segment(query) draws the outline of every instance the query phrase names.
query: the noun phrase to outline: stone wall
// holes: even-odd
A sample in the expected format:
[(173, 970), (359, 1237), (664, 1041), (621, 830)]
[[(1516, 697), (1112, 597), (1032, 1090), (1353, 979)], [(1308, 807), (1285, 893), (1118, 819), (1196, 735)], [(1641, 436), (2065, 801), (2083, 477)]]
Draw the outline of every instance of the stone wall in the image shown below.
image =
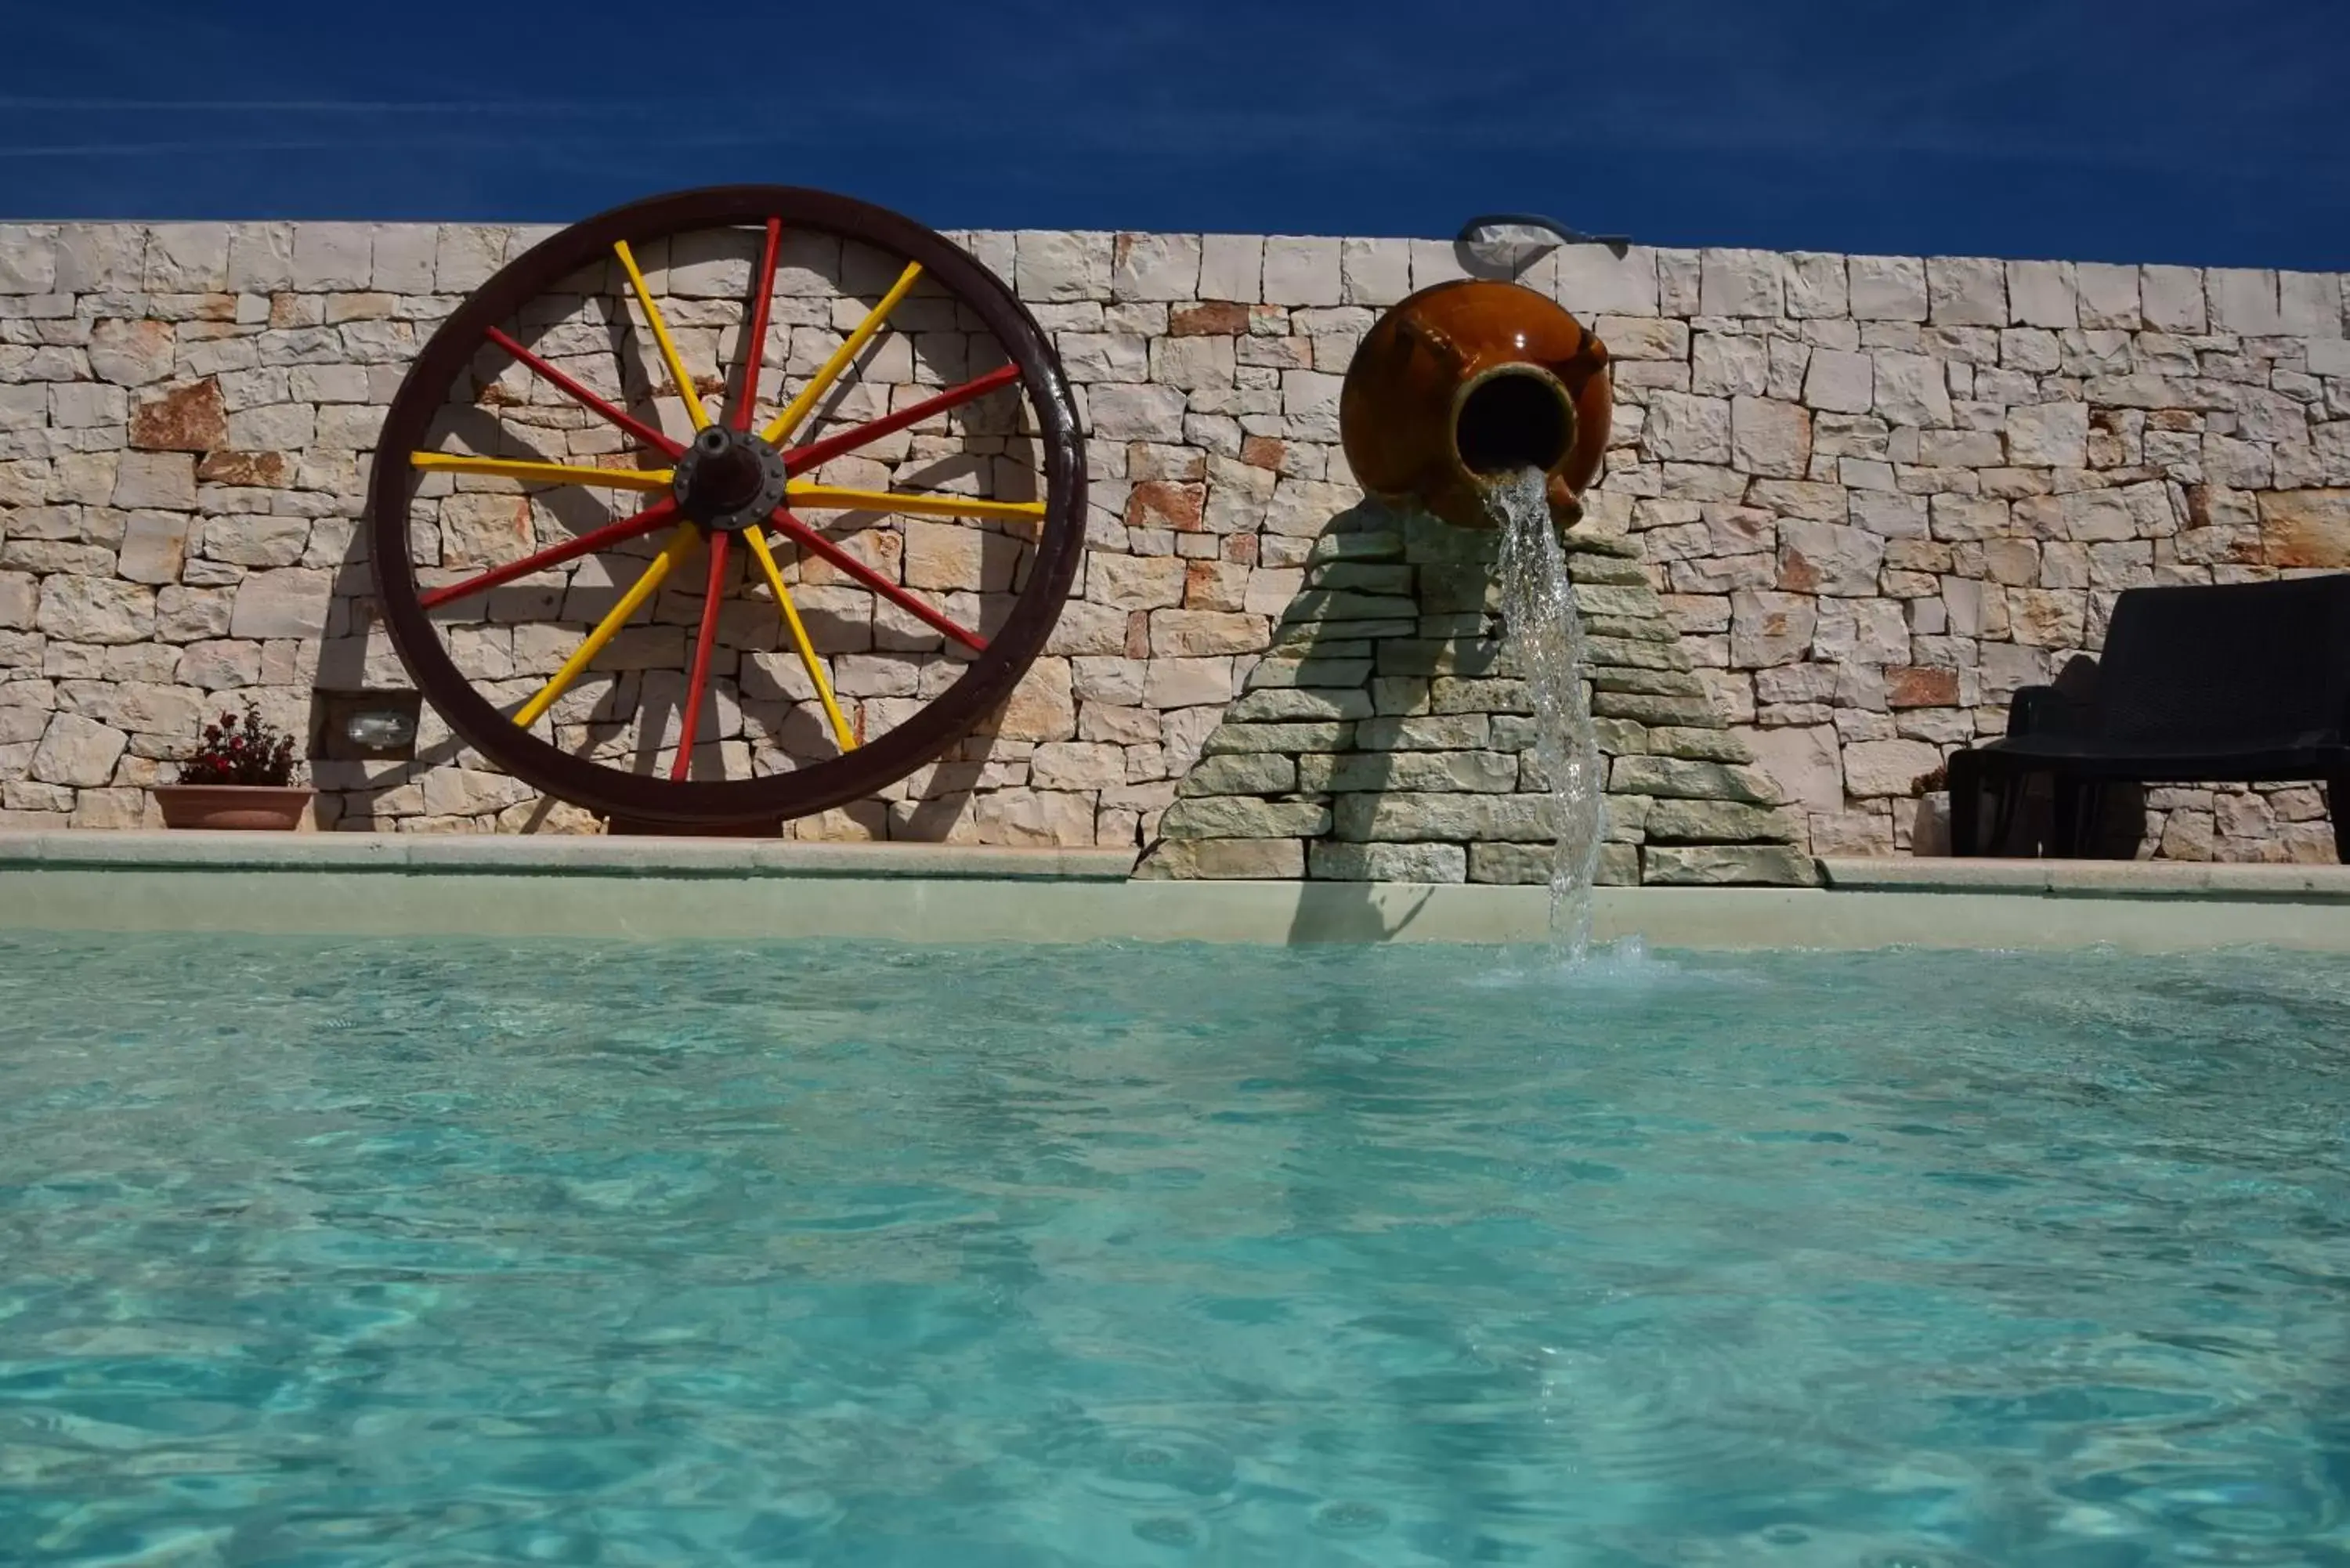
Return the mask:
[[(1593, 324), (1617, 358), (1617, 440), (1586, 528), (1630, 542), (1712, 701), (1790, 798), (1800, 839), (1817, 853), (1887, 852), (1907, 842), (1911, 782), (1954, 745), (2002, 728), (2007, 695), (2098, 640), (2114, 596), (2136, 582), (2227, 580), (2350, 566), (2350, 357), (2342, 276), (2185, 267), (1576, 247), (1520, 256), (1514, 275)], [(314, 688), (396, 676), (365, 610), (366, 570), (351, 547), (374, 429), (414, 347), (457, 299), (539, 233), (484, 226), (255, 224), (0, 226), (0, 824), (113, 826), (152, 820), (147, 791), (224, 695), (251, 692), (284, 721), (304, 722)], [(962, 236), (1055, 335), (1091, 432), (1091, 559), (1053, 645), (983, 749), (801, 833), (1143, 844), (1302, 589), (1315, 540), (1357, 500), (1336, 445), (1336, 392), (1354, 344), (1382, 306), (1476, 265), (1444, 241), (1030, 233)], [(318, 763), (323, 826), (412, 830), (550, 830), (589, 826), (433, 739), (419, 765)], [(2153, 791), (2147, 844), (2178, 857), (2331, 857), (2318, 791)]]
[[(1285, 610), (1270, 648), (1184, 777), (1137, 873), (1147, 877), (1529, 884), (1550, 881), (1558, 857), (1559, 805), (1544, 769), (1533, 691), (1521, 668), (1495, 570), (1500, 538), (1367, 501), (1334, 520), (1314, 545), (1305, 589)], [(1577, 527), (1560, 534), (1571, 591), (1586, 630), (1586, 695), (1601, 764), (1604, 817), (1594, 877), (1600, 885), (1810, 885), (1814, 863), (1792, 846), (1803, 826), (1709, 698), (1629, 540)]]

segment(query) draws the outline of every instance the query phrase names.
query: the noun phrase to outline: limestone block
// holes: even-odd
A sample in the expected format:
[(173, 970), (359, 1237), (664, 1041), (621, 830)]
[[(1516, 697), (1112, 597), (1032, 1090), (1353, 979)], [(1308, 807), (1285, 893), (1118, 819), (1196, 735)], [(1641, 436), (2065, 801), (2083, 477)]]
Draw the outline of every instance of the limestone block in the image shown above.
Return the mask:
[(0, 572), (0, 629), (30, 629), (35, 626), (39, 594), (38, 580), (28, 574), (17, 572)]
[(1275, 801), (1239, 795), (1188, 795), (1178, 799), (1160, 819), (1159, 831), (1170, 839), (1309, 837), (1329, 831), (1332, 819), (1331, 807), (1318, 801)]
[(1874, 407), (1874, 361), (1868, 354), (1821, 348), (1813, 351), (1807, 367), (1803, 389), (1803, 401), (1815, 410), (1864, 414)]
[(434, 291), (440, 234), (436, 225), (413, 223), (376, 224), (371, 240), (370, 287), (400, 296), (425, 296)]
[(1706, 844), (1785, 843), (1791, 836), (1789, 826), (1779, 811), (1735, 802), (1658, 799), (1644, 817), (1643, 830), (1647, 843)]
[(249, 642), (224, 640), (192, 643), (183, 650), (172, 675), (176, 682), (209, 692), (254, 686), (260, 682), (262, 659), (261, 646)]
[(1153, 657), (1185, 659), (1256, 651), (1266, 646), (1267, 629), (1262, 618), (1243, 613), (1169, 609), (1152, 610), (1149, 621), (1149, 645)]
[[(1623, 317), (1602, 317), (1589, 326), (1605, 345), (1612, 360), (1653, 359), (1684, 362), (1690, 358), (1691, 344), (1689, 324), (1670, 318)], [(1724, 334), (1709, 334), (1702, 339), (1730, 343), (1761, 342), (1757, 339), (1736, 338)], [(1700, 387), (1698, 390), (1719, 391), (1720, 388)]]
[(37, 280), (37, 271), (28, 275), (25, 270), (39, 249), (21, 229), (9, 239), (0, 239), (0, 293), (47, 294), (136, 293), (142, 288), (146, 234), (140, 227), (128, 223), (94, 223), (60, 224), (53, 240), (54, 268), (41, 287), (8, 286), (11, 280), (23, 286)]
[(2340, 339), (2344, 333), (2345, 297), (2337, 275), (2287, 271), (2278, 274), (2281, 325), (2284, 333), (2314, 338)]
[(160, 585), (177, 581), (184, 560), (190, 520), (186, 515), (165, 513), (138, 512), (129, 519), (119, 554), (117, 569), (120, 575), (134, 583)]
[(197, 295), (217, 293), (228, 287), (229, 224), (196, 223), (161, 224), (149, 229), (142, 287), (149, 293)]
[(1015, 289), (1024, 302), (1051, 303), (1112, 298), (1113, 236), (1103, 232), (1021, 231), (1015, 238)]
[(1304, 721), (1369, 719), (1373, 711), (1370, 692), (1358, 689), (1322, 689), (1301, 687), (1271, 686), (1249, 692), (1231, 706), (1227, 716), (1235, 721)]
[(1234, 679), (1231, 657), (1175, 657), (1160, 656), (1147, 661), (1140, 700), (1150, 707), (1160, 709), (1180, 708), (1207, 704), (1224, 705), (1232, 701)]
[(1858, 742), (1844, 749), (1844, 762), (1846, 793), (1855, 799), (1876, 799), (1910, 796), (1915, 780), (1939, 765), (1942, 759), (1940, 750), (1926, 742), (1903, 739)]
[(2007, 414), (2007, 461), (2015, 465), (2078, 469), (2087, 467), (2088, 405), (2075, 401), (2062, 401), (2010, 409)]
[(143, 386), (164, 379), (172, 373), (176, 342), (175, 328), (164, 321), (109, 319), (97, 322), (91, 331), (88, 352), (92, 373), (100, 380), (126, 387)]
[(44, 578), (35, 623), (41, 632), (66, 642), (115, 646), (141, 642), (153, 633), (155, 623), (155, 592), (148, 587), (106, 577), (59, 573)]
[(2212, 329), (2247, 336), (2274, 336), (2283, 332), (2277, 275), (2269, 269), (2212, 268), (2204, 274), (2205, 294)]
[(1742, 394), (1759, 396), (1768, 390), (1770, 340), (1762, 337), (1704, 331), (1696, 336), (1690, 360), (1690, 390), (1697, 395), (1717, 397)]
[(433, 269), (434, 291), (446, 295), (462, 295), (476, 289), (499, 269), (506, 257), (509, 234), (506, 229), (484, 225), (456, 223), (441, 225), (436, 232)]
[(1179, 559), (1168, 556), (1145, 556), (1099, 553), (1089, 556), (1086, 566), (1085, 598), (1093, 603), (1127, 609), (1170, 607), (1180, 605), (1185, 584), (1185, 565)]
[(1338, 440), (1338, 404), (1342, 383), (1342, 376), (1316, 370), (1292, 369), (1282, 372), (1283, 413), (1288, 419), (1291, 439), (1312, 441), (1335, 441)]
[(1431, 792), (1449, 794), (1511, 794), (1517, 786), (1519, 768), (1516, 755), (1490, 752), (1388, 751), (1302, 758), (1297, 770), (1300, 789), (1347, 793), (1387, 791)]
[(1641, 441), (1651, 455), (1669, 461), (1725, 464), (1731, 461), (1731, 405), (1727, 400), (1659, 391), (1652, 396)]
[(1263, 241), (1262, 299), (1268, 304), (1289, 306), (1336, 306), (1344, 300), (1340, 242), (1333, 237), (1272, 236)]
[(995, 536), (962, 524), (909, 518), (904, 523), (904, 583), (909, 587), (938, 592), (970, 590), (996, 593), (1010, 589), (1015, 558), (1011, 547), (992, 547), (1001, 543)]
[(1346, 751), (1353, 745), (1356, 726), (1350, 722), (1235, 722), (1217, 724), (1203, 744), (1204, 754), (1264, 752), (1297, 753)]
[(1143, 701), (1144, 684), (1149, 663), (1145, 659), (1122, 657), (1079, 657), (1072, 659), (1073, 687), (1076, 697), (1082, 702), (1136, 706)]
[(1055, 342), (1066, 372), (1072, 382), (1112, 382), (1139, 384), (1150, 377), (1149, 346), (1142, 337), (1124, 334), (1063, 332)]
[(1347, 304), (1376, 307), (1395, 304), (1411, 292), (1409, 241), (1402, 239), (1349, 239), (1341, 242), (1340, 268), (1343, 298)]
[(129, 431), (130, 446), (140, 450), (204, 452), (227, 443), (230, 426), (219, 383), (213, 379), (171, 387), (157, 396), (142, 400), (130, 415)]
[(1203, 300), (1253, 304), (1263, 300), (1263, 239), (1257, 235), (1210, 234), (1202, 236), (1201, 266), (1197, 296)]
[(1991, 257), (1928, 257), (1926, 267), (1930, 319), (1939, 326), (2005, 326), (2009, 321), (2004, 265)]
[(1846, 258), (1838, 254), (1796, 253), (1785, 257), (1784, 284), (1788, 315), (1799, 318), (1838, 318), (1849, 315), (1849, 295)]
[(1149, 373), (1153, 381), (1188, 389), (1214, 389), (1232, 387), (1236, 377), (1234, 339), (1222, 337), (1162, 337), (1151, 346)]
[(1159, 302), (1191, 300), (1198, 296), (1202, 258), (1201, 238), (1195, 234), (1120, 233), (1114, 237), (1110, 285), (1114, 299)]
[(1660, 754), (1617, 756), (1611, 764), (1608, 789), (1611, 794), (1638, 794), (1684, 800), (1724, 800), (1756, 805), (1775, 806), (1781, 804), (1773, 780), (1753, 764), (1695, 761)]
[(1076, 711), (1071, 669), (1066, 659), (1045, 658), (1037, 659), (1024, 675), (1003, 707), (995, 732), (1002, 740), (1046, 742), (1074, 739), (1076, 732)]
[(1886, 555), (1883, 536), (1847, 524), (1787, 518), (1778, 526), (1778, 587), (1790, 593), (1866, 597), (1878, 592), (1878, 576)]
[(99, 787), (108, 784), (128, 743), (128, 737), (111, 727), (78, 714), (59, 711), (49, 718), (30, 764), (30, 777), (44, 783), (78, 788)]
[(235, 587), (228, 634), (237, 639), (316, 639), (324, 632), (332, 598), (334, 573), (326, 569), (292, 567), (252, 572)]
[(1091, 434), (1109, 441), (1181, 441), (1185, 397), (1180, 389), (1146, 384), (1094, 386), (1085, 393)]
[(2072, 328), (2080, 325), (2073, 264), (2043, 261), (2012, 261), (2005, 264), (2008, 312), (2007, 320), (2018, 325), (2054, 328)]
[(1222, 838), (1196, 840), (1170, 840), (1158, 846), (1134, 874), (1141, 879), (1241, 879), (1296, 880), (1305, 875), (1305, 845), (1297, 839)]
[(1641, 848), (1641, 881), (1647, 886), (1814, 886), (1819, 877), (1812, 857), (1790, 846), (1651, 846)]
[(365, 290), (370, 286), (372, 234), (368, 225), (346, 223), (307, 222), (295, 225), (292, 288), (298, 293)]
[(1365, 721), (1355, 726), (1355, 744), (1363, 751), (1458, 750), (1484, 747), (1492, 731), (1492, 718), (1482, 711), (1440, 715), (1385, 716)]
[(1743, 589), (1731, 594), (1732, 623), (1731, 654), (1732, 661), (1742, 668), (1760, 668), (1794, 662), (1809, 651), (1817, 618), (1817, 609), (1808, 596)]
[(1924, 355), (1893, 351), (1878, 351), (1874, 357), (1875, 410), (1892, 425), (1948, 426), (1954, 422), (1942, 361)]
[(1424, 884), (1465, 882), (1468, 872), (1468, 851), (1460, 845), (1430, 843), (1344, 843), (1325, 841), (1311, 845), (1308, 855), (1309, 874), (1314, 879)]
[(1846, 806), (1840, 746), (1833, 725), (1765, 727), (1751, 732), (1746, 738), (1757, 764), (1773, 779), (1785, 799), (1814, 812), (1838, 812)]
[(1055, 742), (1040, 744), (1030, 760), (1030, 778), (1037, 787), (1051, 789), (1097, 789), (1116, 787), (1126, 783), (1126, 750), (1118, 745), (1080, 742)]
[(1179, 795), (1278, 794), (1294, 791), (1297, 785), (1297, 764), (1293, 759), (1269, 752), (1223, 753), (1203, 757), (1185, 774), (1179, 786)]
[(2143, 325), (2159, 331), (2195, 334), (2204, 333), (2209, 317), (2201, 269), (2170, 265), (2145, 265), (2138, 270)]
[(1759, 474), (1801, 479), (1808, 473), (1813, 445), (1809, 415), (1800, 404), (1743, 395), (1731, 400), (1731, 432), (1734, 462), (1744, 471)]
[(1424, 842), (1472, 843), (1491, 841), (1541, 842), (1554, 837), (1551, 801), (1547, 795), (1514, 794), (1422, 794), (1386, 791), (1337, 795), (1333, 809), (1333, 832), (1338, 839), (1357, 842)]
[(2074, 265), (2077, 316), (2082, 328), (2136, 331), (2143, 325), (2139, 306), (2140, 270), (2137, 266), (2098, 263), (2081, 263)]
[[(1468, 881), (1483, 884), (1540, 886), (1550, 882), (1555, 866), (1556, 851), (1553, 844), (1482, 843), (1468, 845)], [(1637, 850), (1628, 846), (1603, 846), (1601, 872), (1594, 879), (1600, 885), (1630, 885), (1638, 882)], [(1612, 849), (1628, 849), (1635, 858), (1627, 875), (1610, 877), (1607, 853)]]
[(1925, 264), (1916, 257), (1853, 256), (1847, 262), (1851, 314), (1856, 320), (1920, 322), (1928, 319), (1929, 307)]
[(2269, 565), (2281, 567), (2334, 570), (2350, 568), (2350, 487), (2269, 493), (2259, 495), (2262, 559)]
[(1700, 255), (1700, 314), (1712, 317), (1776, 317), (1785, 314), (1782, 257), (1776, 253), (1752, 249), (1708, 248)]

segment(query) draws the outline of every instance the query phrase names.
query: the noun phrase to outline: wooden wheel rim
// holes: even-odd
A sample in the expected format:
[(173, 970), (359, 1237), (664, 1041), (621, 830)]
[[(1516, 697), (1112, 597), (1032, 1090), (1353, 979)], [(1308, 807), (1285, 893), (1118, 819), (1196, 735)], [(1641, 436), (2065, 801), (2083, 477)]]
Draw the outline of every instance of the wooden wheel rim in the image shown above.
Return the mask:
[[(804, 816), (875, 794), (940, 756), (975, 730), (1007, 696), (1043, 649), (1071, 589), (1083, 556), (1086, 476), (1082, 437), (1067, 382), (1047, 337), (1000, 278), (940, 234), (896, 213), (844, 196), (795, 186), (742, 185), (679, 192), (621, 205), (562, 230), (504, 265), (441, 325), (415, 358), (386, 416), (371, 472), (368, 528), (378, 608), (400, 659), (425, 699), (460, 738), (519, 781), (600, 815), (681, 826), (759, 822)], [(419, 477), (410, 460), (489, 333), (558, 281), (610, 257), (615, 242), (643, 243), (692, 231), (765, 223), (775, 218), (788, 230), (819, 232), (918, 264), (960, 304), (972, 310), (1018, 372), (1042, 443), (1045, 508), (1028, 577), (1011, 611), (957, 681), (890, 731), (845, 753), (763, 778), (681, 780), (628, 772), (567, 752), (518, 724), (484, 696), (455, 662), (421, 601), (410, 541), (410, 513)]]

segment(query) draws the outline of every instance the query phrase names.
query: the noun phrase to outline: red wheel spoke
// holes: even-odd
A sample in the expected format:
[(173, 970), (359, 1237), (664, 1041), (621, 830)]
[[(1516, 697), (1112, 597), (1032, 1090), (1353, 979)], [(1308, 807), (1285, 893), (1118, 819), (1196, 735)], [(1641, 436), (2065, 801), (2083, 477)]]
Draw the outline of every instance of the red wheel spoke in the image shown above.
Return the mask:
[(593, 412), (673, 460), (684, 451), (681, 444), (605, 400), (496, 327), (490, 327), (485, 336), (517, 360)]
[(910, 426), (932, 415), (962, 405), (1017, 381), (1020, 373), (1016, 366), (1006, 366), (891, 414), (806, 445), (789, 450), (783, 454), (787, 472), (797, 473), (814, 468), (833, 458)]
[(779, 218), (771, 217), (766, 221), (764, 244), (749, 334), (745, 341), (741, 379), (727, 421), (736, 430), (750, 430), (771, 308), (775, 275), (777, 266), (782, 223)]
[(987, 650), (987, 640), (956, 623), (818, 534), (785, 508), (779, 508), (772, 515), (773, 523), (796, 544), (831, 564), (940, 632), (979, 653)]
[(709, 538), (710, 566), (703, 608), (682, 713), (682, 729), (671, 775), (673, 783), (688, 780), (701, 711), (706, 692), (714, 640), (730, 557), (729, 549), (732, 535), (713, 530)]
[(675, 512), (675, 502), (665, 498), (641, 513), (620, 519), (463, 582), (420, 593), (419, 603), (428, 609), (495, 587), (544, 568), (588, 555), (658, 530), (671, 519)]

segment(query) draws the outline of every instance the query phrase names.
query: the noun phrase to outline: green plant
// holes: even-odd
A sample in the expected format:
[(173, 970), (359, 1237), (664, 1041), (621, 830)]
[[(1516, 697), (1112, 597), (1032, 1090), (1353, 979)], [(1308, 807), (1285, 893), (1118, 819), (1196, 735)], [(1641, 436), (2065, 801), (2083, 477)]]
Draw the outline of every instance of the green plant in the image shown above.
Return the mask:
[(291, 783), (296, 765), (296, 740), (267, 723), (248, 701), (243, 716), (224, 712), (216, 722), (206, 725), (197, 748), (180, 763), (179, 780), (182, 784), (284, 786)]

